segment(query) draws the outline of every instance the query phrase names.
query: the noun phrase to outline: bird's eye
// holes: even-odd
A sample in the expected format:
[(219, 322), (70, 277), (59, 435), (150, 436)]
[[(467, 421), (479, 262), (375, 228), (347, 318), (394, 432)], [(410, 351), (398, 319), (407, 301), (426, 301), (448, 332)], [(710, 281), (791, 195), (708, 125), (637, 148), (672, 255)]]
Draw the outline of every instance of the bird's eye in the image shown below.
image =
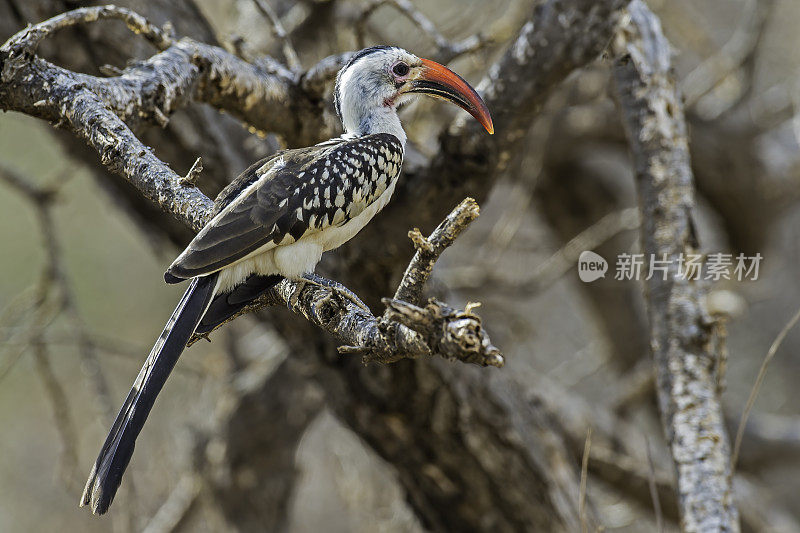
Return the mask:
[(393, 66), (392, 71), (394, 74), (400, 77), (406, 76), (410, 72), (410, 67), (406, 63), (400, 62)]

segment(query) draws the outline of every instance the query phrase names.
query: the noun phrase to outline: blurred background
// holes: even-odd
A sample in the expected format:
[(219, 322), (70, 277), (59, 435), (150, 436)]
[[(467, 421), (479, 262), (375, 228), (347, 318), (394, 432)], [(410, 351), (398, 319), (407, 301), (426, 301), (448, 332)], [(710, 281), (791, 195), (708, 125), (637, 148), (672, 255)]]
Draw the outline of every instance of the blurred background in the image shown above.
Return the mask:
[[(157, 233), (158, 215), (130, 215), (116, 198), (120, 189), (104, 185), (93, 156), (43, 122), (15, 113), (0, 114), (0, 163), (39, 185), (60, 187), (53, 212), (64, 277), (109, 387), (110, 406), (100, 404), (92, 385), (99, 370), (82, 350), (81, 328), (57, 306), (63, 296), (55, 294), (47, 313), (35, 313), (36, 288), (47, 260), (36, 212), (20, 193), (0, 184), (0, 531), (142, 531), (179, 483), (190, 483), (196, 434), (215, 431), (215, 418), (232, 390), (241, 385), (231, 353), (243, 346), (255, 354), (246, 363), (268, 370), (293, 353), (275, 328), (247, 316), (186, 351), (141, 436), (130, 470), (136, 489), (123, 485), (110, 517), (98, 519), (77, 507), (82, 485), (108, 428), (102, 413), (118, 408), (150, 347), (179, 298), (183, 287), (165, 286), (161, 274), (187, 236), (184, 229)], [(601, 405), (635, 427), (643, 454), (647, 434), (657, 470), (672, 473), (656, 409), (641, 283), (606, 278), (586, 285), (577, 278), (575, 249), (564, 245), (575, 237), (613, 263), (618, 254), (638, 251), (636, 196), (628, 151), (609, 87), (609, 60), (602, 58), (562, 84), (527, 134), (525, 154), (512, 163), (482, 207), (481, 217), (437, 265), (432, 291), (454, 305), (480, 300), (483, 321), (508, 361), (503, 371), (523, 383), (546, 382), (591, 405)], [(709, 296), (727, 320), (728, 344), (722, 395), (732, 436), (766, 350), (800, 305), (800, 118), (797, 107), (800, 90), (800, 4), (792, 0), (649, 0), (648, 5), (657, 13), (675, 50), (676, 71), (685, 99), (698, 197), (696, 215), (702, 251), (763, 255), (758, 281), (723, 280), (711, 286)], [(299, 476), (288, 510), (288, 531), (423, 531), (393, 468), (324, 408), (303, 433), (297, 452)], [(789, 530), (800, 521), (800, 387), (800, 329), (789, 333), (769, 369), (745, 436), (738, 472), (742, 485), (768, 505), (744, 529)], [(435, 44), (392, 6), (377, 7), (362, 24), (330, 24), (337, 20), (355, 20), (366, 4), (353, 0), (305, 1), (269, 0), (291, 37), (304, 68), (328, 55), (379, 42), (400, 45), (422, 56), (436, 56)], [(210, 194), (254, 160), (274, 150), (280, 140), (252, 135), (229, 117), (198, 105), (174, 116), (169, 129), (144, 132), (146, 142), (181, 174), (191, 165), (168, 147), (179, 141), (209, 162), (199, 185)], [(531, 13), (532, 0), (437, 0), (414, 3), (447, 38), (456, 41), (480, 31), (494, 40), (492, 45), (456, 59), (450, 66), (476, 84)], [(178, 2), (169, 13), (159, 2), (123, 2), (160, 23), (171, 19), (179, 34), (228, 45), (243, 42), (255, 52), (281, 57), (280, 46), (255, 2), (248, 0)], [(93, 73), (104, 62), (123, 68), (127, 60), (152, 54), (140, 41), (123, 47), (131, 56), (104, 51), (101, 59), (90, 52), (120, 28), (106, 22), (61, 35), (41, 52), (59, 64)], [(589, 492), (605, 530), (646, 532), (654, 528), (653, 513), (607, 481), (589, 479)], [(18, 30), (83, 2), (0, 1), (2, 41)], [(456, 114), (435, 102), (419, 101), (403, 111), (410, 140), (423, 156), (435, 151), (438, 122), (420, 117), (431, 110), (439, 119)], [(230, 530), (220, 512), (201, 500), (176, 530)], [(222, 123), (218, 132), (184, 133), (197, 117)], [(209, 148), (229, 132), (240, 151), (226, 154)], [(72, 426), (59, 428), (53, 420), (66, 412)], [(36, 343), (46, 345), (46, 366), (37, 354)], [(678, 527), (667, 518), (667, 531)]]

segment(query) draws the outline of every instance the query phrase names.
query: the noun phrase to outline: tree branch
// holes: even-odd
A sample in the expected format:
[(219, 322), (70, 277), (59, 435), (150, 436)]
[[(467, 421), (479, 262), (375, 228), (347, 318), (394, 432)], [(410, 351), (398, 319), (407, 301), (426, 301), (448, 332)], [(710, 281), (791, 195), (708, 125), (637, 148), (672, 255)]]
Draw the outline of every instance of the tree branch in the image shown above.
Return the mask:
[(714, 322), (703, 305), (703, 287), (679, 275), (679, 255), (696, 252), (697, 246), (691, 218), (694, 194), (683, 108), (670, 68), (670, 46), (663, 34), (658, 20), (640, 0), (634, 0), (629, 7), (631, 18), (615, 46), (614, 80), (627, 134), (635, 162), (639, 199), (643, 214), (642, 242), (646, 256), (669, 259), (670, 269), (666, 279), (656, 275), (647, 280), (652, 352), (656, 369), (659, 404), (664, 428), (677, 472), (681, 523), (683, 531), (739, 531), (738, 513), (731, 496), (730, 450), (718, 394), (716, 367), (720, 345), (715, 339)]
[(456, 207), (428, 238), (423, 237), (419, 230), (415, 228), (408, 234), (414, 245), (416, 252), (405, 272), (394, 296), (394, 300), (403, 300), (412, 304), (418, 304), (422, 299), (422, 291), (430, 276), (434, 265), (446, 248), (453, 244), (455, 240), (468, 225), (479, 216), (480, 211), (477, 203), (472, 198), (468, 198)]
[(58, 15), (38, 24), (26, 28), (10, 38), (9, 42), (14, 43), (14, 54), (24, 53), (32, 56), (42, 41), (53, 32), (80, 24), (94, 22), (100, 20), (117, 19), (125, 22), (129, 29), (133, 32), (141, 35), (160, 50), (164, 50), (172, 44), (172, 38), (162, 29), (154, 25), (140, 15), (130, 10), (112, 5), (94, 7), (80, 8)]
[(417, 9), (410, 0), (372, 0), (363, 7), (355, 22), (358, 44), (362, 47), (366, 46), (365, 37), (366, 24), (370, 16), (381, 6), (391, 6), (406, 17), (433, 40), (438, 50), (438, 60), (447, 63), (459, 56), (477, 51), (487, 45), (491, 41), (485, 36), (480, 34), (472, 35), (458, 42), (453, 42), (444, 37), (438, 30), (433, 22)]
[(283, 54), (291, 70), (298, 73), (302, 67), (298, 57), (297, 53), (291, 43), (291, 40), (280, 20), (277, 14), (267, 0), (254, 0), (255, 5), (262, 14), (267, 17), (271, 24), (273, 32), (277, 38), (281, 41)]

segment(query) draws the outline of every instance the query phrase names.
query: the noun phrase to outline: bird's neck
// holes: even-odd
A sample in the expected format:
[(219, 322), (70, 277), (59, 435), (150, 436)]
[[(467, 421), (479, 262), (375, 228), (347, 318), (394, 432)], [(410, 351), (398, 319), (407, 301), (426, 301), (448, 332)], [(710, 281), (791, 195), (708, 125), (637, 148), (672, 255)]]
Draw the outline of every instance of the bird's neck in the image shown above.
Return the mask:
[(345, 113), (343, 119), (344, 128), (346, 133), (362, 136), (380, 133), (388, 133), (398, 138), (404, 147), (407, 138), (395, 108), (387, 105), (388, 106), (381, 106), (358, 112)]

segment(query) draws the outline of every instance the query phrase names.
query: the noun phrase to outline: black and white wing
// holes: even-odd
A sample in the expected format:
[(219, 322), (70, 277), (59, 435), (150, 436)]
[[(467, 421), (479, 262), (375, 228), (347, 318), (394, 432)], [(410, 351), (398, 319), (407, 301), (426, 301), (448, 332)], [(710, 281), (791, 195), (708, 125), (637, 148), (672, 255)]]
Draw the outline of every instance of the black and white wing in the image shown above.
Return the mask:
[(340, 226), (355, 217), (379, 197), (398, 174), (402, 163), (403, 147), (397, 138), (388, 134), (376, 134), (334, 143), (329, 142), (303, 149), (287, 150), (254, 164), (221, 192), (217, 199), (214, 216), (173, 263), (164, 277), (170, 283), (215, 272), (252, 254), (264, 252), (279, 245), (292, 243), (308, 235), (332, 226)]

